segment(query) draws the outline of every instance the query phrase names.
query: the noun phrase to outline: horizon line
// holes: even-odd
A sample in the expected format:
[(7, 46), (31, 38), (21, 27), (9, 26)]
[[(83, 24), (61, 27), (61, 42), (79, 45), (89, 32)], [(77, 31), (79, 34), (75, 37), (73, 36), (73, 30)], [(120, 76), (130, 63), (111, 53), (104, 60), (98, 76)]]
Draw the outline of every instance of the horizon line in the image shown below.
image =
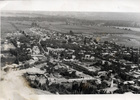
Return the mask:
[(140, 12), (128, 12), (120, 11), (122, 12), (114, 11), (73, 11), (67, 10), (69, 11), (64, 11), (60, 10), (62, 11), (58, 11), (52, 10), (53, 11), (48, 10), (44, 11), (46, 10), (2, 10), (1, 8), (1, 12), (8, 12), (12, 11), (16, 12), (14, 11), (21, 12), (19, 11), (24, 12), (77, 12), (82, 13), (82, 12), (95, 13), (140, 13)]

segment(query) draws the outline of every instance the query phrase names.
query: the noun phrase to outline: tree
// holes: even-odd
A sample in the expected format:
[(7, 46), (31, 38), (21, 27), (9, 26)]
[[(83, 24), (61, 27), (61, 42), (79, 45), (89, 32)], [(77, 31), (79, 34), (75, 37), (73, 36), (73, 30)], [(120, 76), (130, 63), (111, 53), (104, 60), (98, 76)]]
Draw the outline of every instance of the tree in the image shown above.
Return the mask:
[(68, 43), (71, 43), (72, 41), (72, 39), (70, 37), (68, 40)]
[(69, 33), (72, 35), (74, 35), (74, 33), (71, 29)]
[(97, 45), (98, 43), (98, 42), (95, 38), (94, 41)]
[(85, 36), (84, 40), (84, 44), (88, 43), (87, 42), (87, 38)]
[(18, 61), (17, 57), (14, 63), (19, 64), (19, 59)]
[(10, 49), (10, 53), (15, 56), (17, 56), (17, 50)]

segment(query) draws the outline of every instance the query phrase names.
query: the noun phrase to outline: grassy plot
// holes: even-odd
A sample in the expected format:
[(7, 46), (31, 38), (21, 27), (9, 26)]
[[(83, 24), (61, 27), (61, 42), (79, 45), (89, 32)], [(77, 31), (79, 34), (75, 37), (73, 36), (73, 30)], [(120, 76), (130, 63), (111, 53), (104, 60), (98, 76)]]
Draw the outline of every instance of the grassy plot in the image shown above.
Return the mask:
[(19, 30), (24, 30), (31, 27), (31, 22), (29, 21), (11, 21), (10, 23), (14, 26)]
[(140, 35), (139, 37), (140, 34), (114, 34), (112, 35), (107, 35), (106, 37), (102, 38), (101, 37), (101, 41), (112, 41), (116, 43), (120, 44), (130, 47), (134, 46), (132, 47), (140, 47)]
[(4, 37), (8, 34), (7, 33), (17, 32), (15, 31), (20, 30), (25, 30), (30, 28), (31, 27), (31, 23), (30, 25), (31, 21), (29, 24), (29, 22), (27, 23), (28, 22), (23, 22), (23, 24), (20, 20), (20, 22), (12, 21), (2, 21), (1, 24), (2, 22), (1, 27), (1, 36)]
[(12, 32), (16, 31), (15, 27), (12, 26), (9, 22), (3, 21), (1, 23), (1, 33), (5, 33)]
[(70, 31), (71, 30), (77, 33), (108, 33), (115, 34), (113, 33), (118, 34), (130, 34), (137, 33), (137, 32), (126, 30), (113, 28), (113, 27), (98, 26), (92, 25), (94, 26), (82, 25), (69, 25), (63, 22), (52, 22), (42, 21), (44, 22), (39, 22), (39, 24), (40, 26), (45, 28), (48, 29), (54, 30), (60, 32), (66, 33)]

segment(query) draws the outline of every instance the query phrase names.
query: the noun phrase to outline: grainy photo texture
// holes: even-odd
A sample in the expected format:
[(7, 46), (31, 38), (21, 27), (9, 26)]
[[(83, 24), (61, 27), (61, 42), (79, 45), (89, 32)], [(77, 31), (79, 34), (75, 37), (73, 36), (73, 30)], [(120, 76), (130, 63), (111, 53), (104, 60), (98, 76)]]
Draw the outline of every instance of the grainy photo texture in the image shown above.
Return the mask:
[(17, 98), (26, 98), (26, 96), (35, 95), (39, 95), (58, 94), (62, 95), (67, 94), (116, 94), (140, 94), (140, 16), (138, 3), (140, 4), (138, 0), (131, 1), (129, 0), (114, 0), (113, 2), (110, 0), (101, 1), (89, 0), (62, 0), (63, 2), (58, 1), (30, 0), (25, 1), (19, 0), (21, 1), (9, 1), (12, 3), (5, 6), (4, 5), (1, 11), (1, 55), (0, 53), (1, 61), (0, 97), (6, 98), (5, 100), (9, 100), (9, 98), (16, 98), (14, 100), (18, 100)]

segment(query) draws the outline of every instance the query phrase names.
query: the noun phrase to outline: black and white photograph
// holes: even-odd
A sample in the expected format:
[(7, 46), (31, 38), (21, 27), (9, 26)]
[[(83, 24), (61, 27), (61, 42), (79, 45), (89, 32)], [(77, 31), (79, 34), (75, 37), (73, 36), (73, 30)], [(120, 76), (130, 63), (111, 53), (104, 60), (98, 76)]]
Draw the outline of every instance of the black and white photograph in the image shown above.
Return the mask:
[(33, 96), (35, 95), (110, 95), (119, 94), (123, 95), (126, 94), (130, 95), (135, 94), (140, 94), (140, 5), (140, 0), (12, 0), (0, 0), (0, 25), (1, 35), (0, 39), (1, 45), (1, 51), (0, 55), (1, 59), (0, 84), (0, 100), (39, 100)]

